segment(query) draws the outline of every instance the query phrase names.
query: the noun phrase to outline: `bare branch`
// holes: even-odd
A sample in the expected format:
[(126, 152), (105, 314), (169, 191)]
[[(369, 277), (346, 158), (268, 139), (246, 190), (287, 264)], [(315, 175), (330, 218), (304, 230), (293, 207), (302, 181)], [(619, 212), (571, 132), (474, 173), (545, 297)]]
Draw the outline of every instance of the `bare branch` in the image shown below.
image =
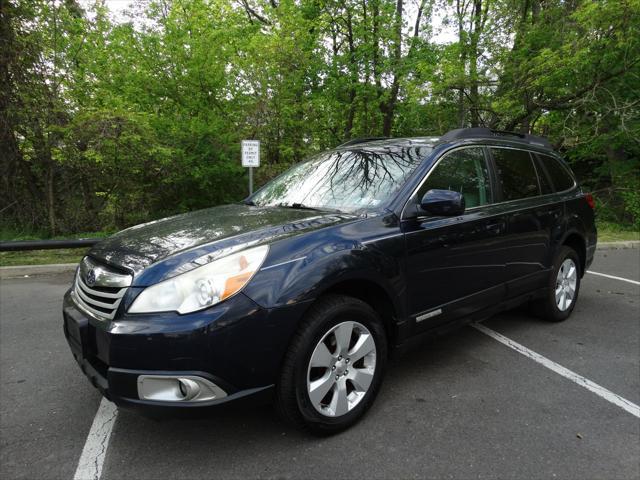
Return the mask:
[(266, 25), (272, 25), (272, 23), (265, 17), (259, 13), (253, 8), (249, 5), (248, 0), (240, 0), (240, 2), (244, 8), (250, 20), (254, 18), (262, 23)]

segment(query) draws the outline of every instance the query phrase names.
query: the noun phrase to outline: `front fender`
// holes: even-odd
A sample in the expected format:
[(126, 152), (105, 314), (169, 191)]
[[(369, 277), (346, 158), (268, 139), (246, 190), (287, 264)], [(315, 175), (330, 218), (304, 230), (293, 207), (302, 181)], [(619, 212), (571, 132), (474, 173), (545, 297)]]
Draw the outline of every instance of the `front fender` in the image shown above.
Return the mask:
[(303, 252), (292, 258), (267, 265), (258, 272), (243, 292), (261, 306), (268, 309), (312, 300), (339, 283), (351, 280), (360, 280), (374, 283), (383, 289), (393, 301), (396, 312), (403, 312), (399, 294), (395, 293), (403, 291), (400, 259), (387, 255), (376, 249), (347, 241), (328, 243), (309, 252)]

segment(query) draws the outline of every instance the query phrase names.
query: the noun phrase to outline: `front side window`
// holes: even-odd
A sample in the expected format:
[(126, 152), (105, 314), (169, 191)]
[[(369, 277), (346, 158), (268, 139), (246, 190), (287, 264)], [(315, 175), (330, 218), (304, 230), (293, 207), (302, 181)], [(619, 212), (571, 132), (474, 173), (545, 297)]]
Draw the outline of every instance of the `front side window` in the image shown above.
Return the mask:
[(567, 170), (558, 159), (547, 155), (538, 155), (544, 165), (552, 181), (556, 191), (560, 192), (570, 189), (575, 184), (573, 179)]
[(540, 195), (540, 190), (536, 172), (532, 157), (529, 152), (520, 150), (500, 148), (491, 148), (492, 155), (496, 166), (498, 180), (501, 186), (503, 201), (508, 201), (532, 197)]
[(308, 208), (354, 211), (379, 207), (390, 201), (418, 165), (431, 152), (431, 147), (417, 146), (399, 148), (395, 147), (373, 147), (324, 153), (295, 166), (260, 189), (251, 199), (254, 204), (260, 206), (301, 206)]
[(483, 149), (479, 148), (464, 148), (447, 154), (429, 175), (427, 179), (420, 189), (416, 199), (418, 203), (427, 191), (433, 189), (438, 189), (456, 191), (462, 194), (465, 200), (466, 209), (484, 205), (491, 203), (491, 193), (489, 175)]

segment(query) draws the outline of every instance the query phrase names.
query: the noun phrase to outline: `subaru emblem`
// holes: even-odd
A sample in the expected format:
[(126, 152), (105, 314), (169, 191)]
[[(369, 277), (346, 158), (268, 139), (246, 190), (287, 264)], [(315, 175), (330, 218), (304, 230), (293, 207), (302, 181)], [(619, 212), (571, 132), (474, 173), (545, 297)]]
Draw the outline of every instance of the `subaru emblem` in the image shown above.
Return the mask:
[(96, 279), (96, 275), (94, 269), (90, 269), (86, 276), (86, 282), (89, 287), (93, 287), (95, 285)]

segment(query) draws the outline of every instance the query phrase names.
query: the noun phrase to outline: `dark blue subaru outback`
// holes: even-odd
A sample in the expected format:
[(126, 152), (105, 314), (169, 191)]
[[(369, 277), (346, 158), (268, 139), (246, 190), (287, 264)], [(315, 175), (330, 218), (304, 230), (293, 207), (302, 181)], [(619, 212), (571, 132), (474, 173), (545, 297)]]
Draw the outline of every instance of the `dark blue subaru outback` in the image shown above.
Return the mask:
[(526, 303), (548, 321), (564, 321), (575, 307), (583, 274), (592, 261), (596, 244), (593, 199), (577, 185), (573, 175), (545, 139), (484, 129), (460, 129), (435, 138), (372, 139), (352, 141), (300, 163), (263, 187), (241, 204), (216, 207), (134, 226), (98, 243), (82, 261), (64, 303), (64, 331), (72, 351), (83, 372), (104, 395), (120, 406), (213, 406), (271, 389), (284, 419), (317, 433), (332, 433), (348, 427), (366, 413), (380, 388), (389, 352), (409, 342)]

